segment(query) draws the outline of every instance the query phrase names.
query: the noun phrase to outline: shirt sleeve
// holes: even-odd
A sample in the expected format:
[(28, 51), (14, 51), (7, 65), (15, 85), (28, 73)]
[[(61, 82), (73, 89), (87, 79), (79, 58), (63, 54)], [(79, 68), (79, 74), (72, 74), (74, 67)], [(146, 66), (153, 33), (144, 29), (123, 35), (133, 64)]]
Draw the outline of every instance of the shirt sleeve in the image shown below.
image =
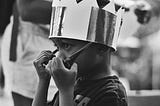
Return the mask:
[(112, 92), (105, 94), (100, 97), (96, 100), (92, 106), (127, 106), (127, 101), (126, 97), (122, 97), (124, 96), (118, 94), (115, 92)]

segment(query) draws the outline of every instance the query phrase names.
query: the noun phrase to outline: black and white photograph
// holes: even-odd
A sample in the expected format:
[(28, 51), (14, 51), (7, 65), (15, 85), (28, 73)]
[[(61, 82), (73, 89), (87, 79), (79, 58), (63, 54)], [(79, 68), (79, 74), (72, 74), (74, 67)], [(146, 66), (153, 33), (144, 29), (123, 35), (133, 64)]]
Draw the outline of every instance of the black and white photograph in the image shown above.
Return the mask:
[(160, 106), (160, 23), (160, 0), (0, 0), (0, 106)]

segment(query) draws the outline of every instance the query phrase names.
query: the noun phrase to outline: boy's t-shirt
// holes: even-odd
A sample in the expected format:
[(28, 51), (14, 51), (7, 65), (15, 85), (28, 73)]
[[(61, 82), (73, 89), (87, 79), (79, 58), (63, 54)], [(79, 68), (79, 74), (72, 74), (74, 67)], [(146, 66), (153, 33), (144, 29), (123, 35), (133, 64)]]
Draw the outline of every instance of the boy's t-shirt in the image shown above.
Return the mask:
[[(126, 106), (128, 105), (127, 100), (126, 92), (124, 86), (122, 84), (116, 76), (109, 76), (104, 78), (96, 80), (88, 80), (78, 81), (75, 87), (75, 93), (74, 91), (75, 99), (74, 97), (75, 105), (76, 106)], [(54, 99), (54, 102), (51, 103), (55, 104), (51, 106), (58, 106), (58, 93)]]

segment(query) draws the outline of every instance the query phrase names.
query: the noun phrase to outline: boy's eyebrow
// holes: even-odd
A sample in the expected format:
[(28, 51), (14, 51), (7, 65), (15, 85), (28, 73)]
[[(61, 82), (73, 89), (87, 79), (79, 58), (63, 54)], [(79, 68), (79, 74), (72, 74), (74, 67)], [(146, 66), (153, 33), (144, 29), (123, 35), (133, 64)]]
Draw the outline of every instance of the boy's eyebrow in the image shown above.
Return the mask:
[(62, 38), (61, 43), (67, 43), (72, 45), (75, 44), (72, 40), (67, 40), (63, 39)]
[(54, 41), (54, 46), (59, 47), (57, 46), (62, 46), (63, 43), (66, 43), (70, 45), (74, 45), (76, 43), (74, 43), (70, 40), (60, 39), (58, 39)]

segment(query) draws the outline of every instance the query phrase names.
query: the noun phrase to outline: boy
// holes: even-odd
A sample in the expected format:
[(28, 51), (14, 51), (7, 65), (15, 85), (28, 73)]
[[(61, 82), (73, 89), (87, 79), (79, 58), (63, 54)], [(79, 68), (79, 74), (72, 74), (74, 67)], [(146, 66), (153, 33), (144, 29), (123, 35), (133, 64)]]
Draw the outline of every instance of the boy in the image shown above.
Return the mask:
[[(113, 51), (115, 51), (115, 41), (117, 37), (119, 30), (120, 22), (121, 17), (115, 16), (116, 11), (105, 11), (115, 9), (113, 1), (102, 2), (94, 0), (86, 0), (74, 2), (74, 0), (70, 0), (70, 3), (66, 0), (58, 1), (60, 0), (54, 0), (53, 5), (53, 10), (51, 24), (51, 33), (50, 38), (57, 47), (58, 51), (56, 58), (51, 51), (43, 51), (39, 56), (34, 62), (35, 67), (39, 76), (39, 84), (36, 97), (33, 102), (33, 106), (47, 106), (47, 92), (49, 84), (50, 78), (53, 78), (59, 91), (48, 105), (55, 106), (127, 106), (127, 103), (125, 89), (116, 76), (111, 76), (110, 73), (111, 69), (110, 64), (110, 56)], [(49, 61), (48, 64), (45, 62)]]

